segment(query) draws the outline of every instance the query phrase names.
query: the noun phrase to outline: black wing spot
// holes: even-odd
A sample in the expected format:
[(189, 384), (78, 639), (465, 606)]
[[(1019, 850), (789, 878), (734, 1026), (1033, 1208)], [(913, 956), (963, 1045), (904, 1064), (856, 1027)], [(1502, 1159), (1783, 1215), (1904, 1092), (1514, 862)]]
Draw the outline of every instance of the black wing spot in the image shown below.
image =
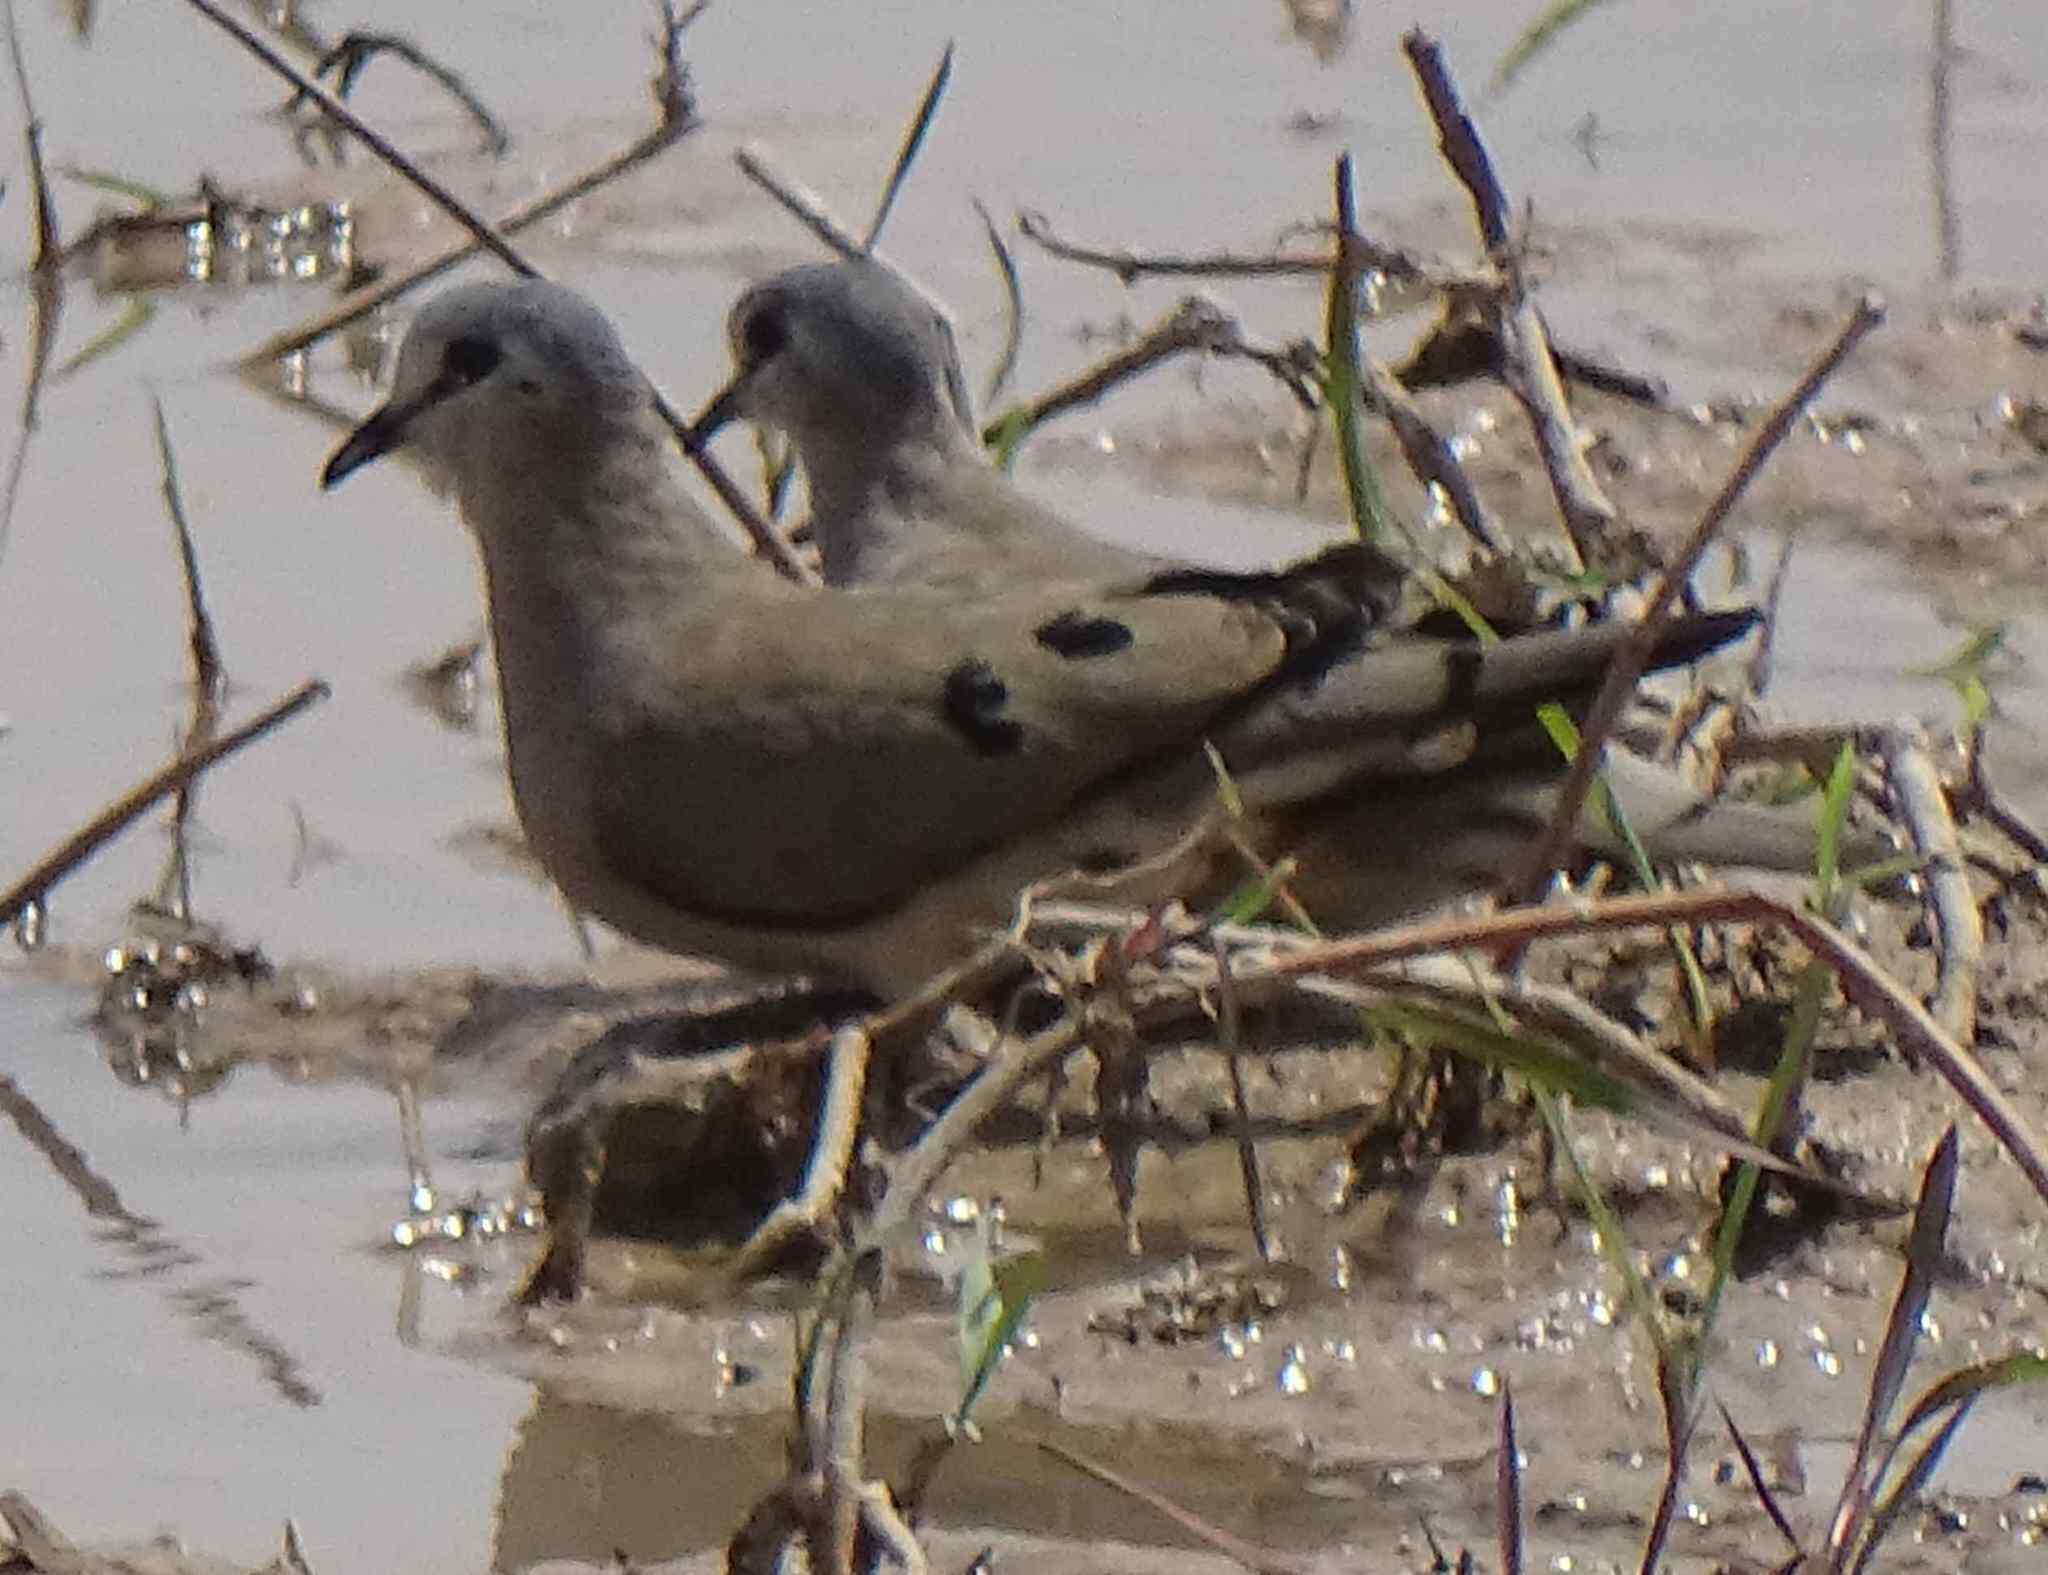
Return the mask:
[(1128, 648), (1135, 639), (1130, 626), (1111, 617), (1090, 615), (1077, 610), (1068, 610), (1040, 625), (1035, 631), (1035, 637), (1042, 646), (1067, 659), (1085, 659), (1108, 655)]
[(1019, 724), (1000, 715), (1010, 699), (1007, 687), (986, 662), (971, 658), (962, 661), (946, 674), (943, 689), (942, 714), (947, 724), (959, 733), (977, 755), (991, 756), (1015, 753), (1022, 744), (1023, 730)]

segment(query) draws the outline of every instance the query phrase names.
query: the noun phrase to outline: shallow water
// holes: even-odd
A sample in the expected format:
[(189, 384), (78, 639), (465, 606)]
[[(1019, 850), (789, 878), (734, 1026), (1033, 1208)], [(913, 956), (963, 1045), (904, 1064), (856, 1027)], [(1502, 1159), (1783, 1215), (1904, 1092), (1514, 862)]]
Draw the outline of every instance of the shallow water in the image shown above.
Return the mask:
[[(522, 1568), (541, 1558), (659, 1557), (716, 1545), (775, 1470), (785, 1325), (770, 1314), (654, 1315), (620, 1329), (621, 1364), (542, 1384), (553, 1356), (510, 1340), (498, 1311), (517, 1253), (485, 1247), (461, 1289), (383, 1245), (406, 1181), (388, 1092), (246, 1069), (190, 1110), (115, 1086), (88, 1031), (78, 974), (15, 958), (0, 964), (0, 1064), (14, 1129), (0, 1144), (0, 1220), (16, 1258), (0, 1292), (0, 1487), (18, 1487), (81, 1541), (146, 1536), (162, 1526), (253, 1565), (295, 1515), (319, 1570)], [(554, 900), (476, 838), (510, 819), (491, 722), (454, 732), (409, 699), (401, 674), (479, 626), (473, 563), (457, 526), (399, 467), (377, 467), (323, 498), (313, 480), (338, 428), (260, 397), (220, 368), (326, 300), (318, 286), (162, 290), (139, 336), (48, 385), (0, 571), (0, 618), (12, 655), (0, 684), (0, 872), (9, 877), (168, 753), (182, 713), (183, 600), (158, 489), (148, 397), (163, 399), (237, 718), (312, 673), (335, 698), (208, 777), (198, 805), (198, 910), (274, 956), (365, 970), (452, 963), (573, 972), (580, 954)], [(845, 214), (862, 215), (938, 47), (957, 37), (960, 65), (936, 134), (888, 229), (887, 249), (955, 304), (970, 364), (987, 364), (1003, 307), (967, 198), (1043, 209), (1074, 238), (1163, 249), (1252, 248), (1326, 208), (1330, 158), (1350, 146), (1374, 233), (1462, 256), (1471, 243), (1383, 15), (1364, 15), (1332, 65), (1291, 36), (1279, 5), (951, 7), (908, 0), (878, 8), (740, 4), (710, 10), (688, 40), (708, 128), (528, 241), (542, 267), (598, 297), (681, 405), (715, 387), (725, 359), (716, 323), (743, 281), (812, 255), (807, 238), (729, 169), (731, 146), (759, 138)], [(2037, 356), (1984, 347), (1944, 312), (1925, 156), (1925, 18), (1834, 2), (1595, 12), (1502, 99), (1477, 94), (1524, 8), (1464, 4), (1435, 19), (1513, 196), (1532, 199), (1552, 261), (1544, 304), (1560, 340), (1669, 377), (1683, 399), (1782, 390), (1865, 283), (1894, 295), (1893, 340), (1850, 366), (1827, 400), (1913, 421), (1970, 486), (2041, 491), (2038, 468), (1973, 447), (2000, 393), (2048, 394)], [(1602, 1275), (1577, 1246), (1496, 1262), (1471, 1221), (1300, 1323), (1323, 1381), (1311, 1403), (1276, 1392), (1277, 1352), (1191, 1353), (1161, 1373), (1094, 1341), (1062, 1302), (998, 1405), (1047, 1406), (1048, 1373), (1065, 1368), (1083, 1452), (1131, 1454), (1237, 1532), (1302, 1547), (1410, 1542), (1416, 1508), (1483, 1528), (1491, 1465), (1451, 1466), (1441, 1491), (1387, 1499), (1385, 1467), (1458, 1436), (1482, 1457), (1492, 1426), (1472, 1375), (1517, 1347), (1510, 1292), (1589, 1302)], [(1799, 438), (1748, 524), (1806, 523), (1780, 635), (1774, 704), (1789, 719), (1953, 714), (1948, 690), (1924, 676), (1984, 616), (2011, 617), (1995, 761), (2022, 803), (2048, 809), (2040, 577), (1987, 572), (1977, 549), (1878, 550), (1951, 497)], [(364, 249), (407, 252), (436, 224), (365, 162), (308, 171), (266, 113), (280, 96), (254, 65), (176, 5), (104, 7), (89, 44), (67, 36), (53, 7), (23, 8), (23, 37), (51, 159), (186, 191), (200, 174), (283, 201), (351, 197)], [(495, 166), (472, 156), (470, 129), (389, 62), (370, 68), (357, 107), (494, 210), (627, 140), (642, 124), (645, 8), (369, 5), (318, 24), (399, 27), (462, 68), (512, 125), (514, 153)], [(1070, 512), (1190, 554), (1275, 556), (1331, 527), (1281, 507), (1290, 461), (1255, 476), (1217, 438), (1282, 428), (1278, 397), (1238, 368), (1172, 372), (1061, 426), (1026, 454), (1025, 479)], [(2009, 304), (2037, 285), (2048, 194), (2011, 174), (2048, 158), (2048, 36), (2023, 0), (1966, 8), (1954, 83), (1963, 290)], [(947, 1527), (1171, 1543), (1164, 1529), (1023, 1451), (987, 1458), (941, 1519)], [(1067, 373), (1101, 349), (1081, 333), (1164, 312), (1172, 282), (1124, 288), (1026, 249), (1025, 389)], [(519, 1097), (503, 1088), (433, 1101), (426, 1112), (436, 1178), (451, 1196), (514, 1185)], [(139, 828), (58, 891), (50, 936), (88, 956), (122, 933), (125, 906), (155, 884), (165, 840)], [(2048, 1434), (2022, 1401), (1966, 1429), (1957, 1482), (1996, 1492)], [(18, 385), (28, 348), (20, 176), (0, 217), (0, 361)], [(953, 1360), (943, 1317), (923, 1314), (892, 1347), (908, 1417), (940, 1406)], [(1313, 286), (1217, 287), (1259, 333), (1283, 339), (1317, 320)], [(1566, 1436), (1579, 1368), (1527, 1374), (1525, 1437)], [(129, 304), (78, 281), (67, 294), (55, 360), (77, 354)], [(1630, 1334), (1594, 1324), (1580, 1335), (1603, 1396), (1645, 1382)], [(357, 412), (371, 397), (330, 346), (314, 359), (317, 391)], [(1469, 1317), (1408, 1307), (1411, 1274), (1472, 1290)], [(1797, 1337), (1805, 1308), (1764, 1308), (1731, 1346)], [(1800, 1411), (1824, 1434), (1854, 1427), (1847, 1378)], [(1616, 1508), (1647, 1504), (1655, 1469), (1603, 1484)], [(103, 200), (73, 182), (57, 194), (69, 230)], [(1841, 1255), (1888, 1295), (1887, 1262), (1848, 1243)], [(1735, 1384), (1764, 1408), (1780, 1382), (1751, 1362)], [(1368, 1451), (1375, 1425), (1428, 1447)], [(1882, 1315), (1876, 1291), (1853, 1296), (1859, 1327)], [(1588, 112), (1599, 121), (1593, 159), (1573, 134)], [(1459, 1324), (1441, 1356), (1418, 1331)]]

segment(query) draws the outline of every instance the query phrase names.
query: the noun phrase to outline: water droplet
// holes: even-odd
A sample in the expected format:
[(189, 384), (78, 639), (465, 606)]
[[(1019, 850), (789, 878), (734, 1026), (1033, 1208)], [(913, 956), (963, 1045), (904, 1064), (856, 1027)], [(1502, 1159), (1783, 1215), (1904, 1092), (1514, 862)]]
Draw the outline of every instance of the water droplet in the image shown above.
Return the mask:
[(1475, 1394), (1485, 1398), (1491, 1398), (1498, 1395), (1501, 1385), (1500, 1377), (1497, 1371), (1489, 1367), (1482, 1367), (1475, 1370), (1470, 1381), (1470, 1387)]
[(1307, 1393), (1312, 1385), (1303, 1348), (1297, 1344), (1288, 1347), (1276, 1377), (1276, 1385), (1281, 1393), (1287, 1395), (1299, 1395)]
[(15, 942), (22, 951), (33, 953), (41, 948), (46, 938), (47, 912), (44, 902), (39, 896), (25, 903), (16, 915), (14, 923)]

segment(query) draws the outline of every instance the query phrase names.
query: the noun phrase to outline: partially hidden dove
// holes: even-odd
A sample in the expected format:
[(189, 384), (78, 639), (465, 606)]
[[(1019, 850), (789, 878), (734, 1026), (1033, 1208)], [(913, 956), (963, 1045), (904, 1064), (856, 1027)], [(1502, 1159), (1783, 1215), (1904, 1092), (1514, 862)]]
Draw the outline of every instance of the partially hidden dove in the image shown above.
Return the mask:
[[(860, 257), (790, 269), (746, 290), (729, 313), (727, 328), (736, 374), (692, 425), (698, 443), (735, 418), (748, 419), (785, 433), (803, 467), (811, 504), (810, 527), (828, 584), (922, 586), (968, 598), (1051, 575), (1132, 576), (1192, 568), (1118, 545), (1071, 522), (1027, 494), (991, 464), (974, 429), (951, 326), (944, 312), (885, 261)], [(1475, 739), (1457, 775), (1439, 774), (1410, 792), (1387, 782), (1355, 814), (1377, 822), (1398, 814), (1429, 850), (1403, 848), (1396, 828), (1323, 821), (1320, 836), (1381, 846), (1384, 858), (1439, 859), (1471, 890), (1501, 878), (1550, 819), (1566, 767), (1529, 707)], [(1813, 810), (1706, 798), (1676, 771), (1616, 746), (1605, 754), (1605, 777), (1626, 819), (1654, 860), (1738, 865), (1798, 872), (1813, 868), (1817, 841)], [(1262, 711), (1239, 728), (1240, 751), (1254, 732), (1277, 725), (1291, 742), (1305, 708), (1343, 715), (1374, 702), (1352, 690), (1383, 682), (1376, 666), (1338, 666), (1312, 696)], [(1580, 846), (1608, 858), (1625, 857), (1624, 842), (1601, 807), (1592, 802), (1581, 817)], [(1844, 844), (1852, 862), (1873, 862), (1890, 852), (1881, 840), (1856, 833)], [(1382, 878), (1399, 873), (1383, 861)]]

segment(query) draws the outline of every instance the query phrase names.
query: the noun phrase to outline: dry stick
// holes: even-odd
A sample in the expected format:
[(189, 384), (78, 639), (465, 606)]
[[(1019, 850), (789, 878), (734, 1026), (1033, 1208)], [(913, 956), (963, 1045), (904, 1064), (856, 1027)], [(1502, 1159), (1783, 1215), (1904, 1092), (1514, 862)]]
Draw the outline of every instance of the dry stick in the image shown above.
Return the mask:
[(1915, 723), (1900, 723), (1883, 730), (1881, 751), (1896, 808), (1925, 861), (1922, 871), (1926, 899), (1939, 943), (1936, 987), (1927, 1005), (1944, 1030), (1963, 1045), (1975, 1042), (1976, 988), (1983, 947), (1982, 921), (1969, 883), (1948, 799), (1922, 729)]
[(41, 276), (60, 265), (62, 251), (52, 197), (41, 153), (42, 122), (36, 113), (18, 35), (13, 0), (7, 0), (4, 16), (7, 45), (24, 120), (27, 162), (30, 176), (31, 226), (36, 240), (30, 271)]
[(1139, 339), (1027, 404), (1012, 409), (984, 429), (984, 442), (994, 442), (1019, 426), (1028, 431), (1070, 410), (1093, 404), (1113, 388), (1175, 355), (1190, 352), (1239, 356), (1263, 366), (1287, 387), (1306, 411), (1318, 408), (1306, 377), (1286, 354), (1253, 344), (1244, 337), (1238, 322), (1214, 303), (1191, 295)]
[(977, 1130), (1016, 1090), (1078, 1045), (1083, 1026), (1070, 1016), (1029, 1039), (1011, 1043), (998, 1052), (946, 1108), (915, 1145), (898, 1160), (889, 1174), (886, 1189), (860, 1236), (857, 1251), (880, 1250), (908, 1223), (952, 1160), (975, 1141)]
[(867, 248), (832, 213), (818, 196), (800, 183), (776, 170), (765, 148), (757, 144), (747, 144), (734, 152), (734, 161), (743, 174), (760, 186), (831, 250), (843, 259), (851, 260), (868, 254)]
[[(503, 236), (439, 182), (433, 180), (331, 94), (296, 69), (264, 40), (225, 14), (210, 0), (185, 1), (225, 30), (275, 73), (294, 85), (470, 233), (478, 246), (494, 255), (521, 278), (540, 278), (540, 273)], [(710, 455), (688, 438), (688, 425), (663, 394), (650, 386), (654, 409), (748, 535), (754, 547), (788, 578), (798, 583), (814, 583), (816, 578), (786, 539), (766, 523)]]
[(1972, 734), (1967, 752), (1967, 778), (1963, 789), (1964, 801), (1970, 809), (1983, 814), (2003, 833), (2022, 848), (2037, 864), (2048, 863), (2048, 840), (2027, 823), (2000, 798), (1989, 781), (1983, 764), (1982, 731), (1981, 727)]
[(1595, 903), (1565, 903), (1386, 929), (1364, 936), (1303, 946), (1292, 954), (1239, 973), (1240, 988), (1251, 988), (1267, 979), (1346, 971), (1431, 952), (1472, 948), (1497, 950), (1575, 934), (1647, 927), (1749, 921), (1775, 924), (1789, 930), (1834, 971), (1846, 997), (1861, 1010), (1882, 1020), (1900, 1040), (1903, 1050), (1928, 1060), (2000, 1142), (2044, 1199), (2048, 1201), (2048, 1147), (2031, 1129), (2027, 1119), (1993, 1083), (1973, 1054), (1951, 1038), (1917, 1000), (1832, 924), (1755, 891), (1719, 886), (1683, 892), (1614, 898)]
[(1507, 546), (1492, 524), (1477, 491), (1459, 463), (1451, 444), (1434, 429), (1394, 372), (1376, 357), (1360, 354), (1361, 396), (1369, 409), (1386, 421), (1395, 435), (1408, 466), (1425, 490), (1440, 489), (1462, 527), (1478, 544), (1496, 556), (1505, 555)]
[(1930, 193), (1933, 199), (1940, 276), (1947, 283), (1959, 277), (1961, 258), (1961, 232), (1952, 173), (1953, 126), (1951, 82), (1957, 53), (1954, 37), (1952, 0), (1934, 0), (1932, 7), (1933, 33), (1930, 50), (1930, 86), (1928, 106), (1928, 153), (1930, 169)]
[(813, 1531), (810, 1552), (827, 1575), (853, 1575), (861, 1506), (859, 1465), (864, 1447), (865, 1367), (861, 1345), (875, 1312), (875, 1283), (880, 1271), (879, 1259), (852, 1264), (845, 1298), (834, 1318), (824, 1413), (812, 1447), (819, 1451), (811, 1465), (822, 1475), (822, 1539)]
[[(460, 74), (438, 61), (407, 38), (390, 33), (365, 30), (347, 32), (340, 41), (321, 53), (311, 72), (316, 79), (331, 70), (337, 70), (337, 94), (345, 99), (370, 59), (377, 53), (392, 53), (441, 86), (479, 125), (485, 137), (485, 151), (494, 156), (502, 155), (510, 146), (510, 135)], [(296, 112), (303, 100), (296, 92), (283, 108), (287, 116)]]
[[(31, 333), (30, 353), (19, 413), (17, 439), (0, 492), (0, 557), (4, 557), (11, 535), (20, 488), (25, 472), (30, 437), (39, 427), (39, 405), (62, 315), (64, 296), (62, 272), (54, 270), (33, 272), (30, 277)], [(27, 134), (32, 160), (38, 158), (39, 130), (32, 126)]]
[(765, 1269), (790, 1244), (822, 1221), (843, 1193), (854, 1153), (872, 1046), (871, 1036), (858, 1025), (847, 1025), (834, 1032), (828, 1054), (827, 1078), (806, 1169), (795, 1194), (778, 1202), (721, 1272), (736, 1287)]
[(161, 397), (151, 395), (160, 469), (160, 492), (177, 539), (188, 610), (188, 647), (192, 662), (192, 680), (195, 693), (195, 711), (209, 719), (203, 725), (210, 729), (212, 718), (217, 715), (217, 701), (225, 686), (225, 675), (211, 618), (205, 603), (194, 541), (184, 509), (175, 458)]
[(1716, 496), (1711, 500), (1675, 561), (1662, 572), (1652, 597), (1612, 656), (1605, 681), (1581, 727), (1581, 743), (1563, 782), (1552, 820), (1510, 889), (1533, 896), (1540, 891), (1563, 854), (1600, 764), (1604, 746), (1632, 696), (1656, 643), (1669, 622), (1673, 605), (1744, 491), (1821, 386), (1860, 340), (1883, 320), (1883, 306), (1867, 295), (1829, 346), (1759, 428)]
[(1273, 1262), (1274, 1250), (1264, 1206), (1264, 1191), (1256, 1145), (1250, 1134), (1250, 1115), (1241, 1050), (1243, 1040), (1241, 1012), (1226, 943), (1212, 933), (1210, 940), (1217, 971), (1218, 1042), (1226, 1061), (1231, 1088), (1239, 1164), (1255, 1245), (1263, 1262)]
[(1050, 1439), (1035, 1439), (1036, 1447), (1078, 1471), (1147, 1506), (1215, 1552), (1260, 1575), (1317, 1575), (1331, 1567), (1322, 1560), (1263, 1547), (1221, 1529), (1156, 1491), (1119, 1474), (1111, 1468)]
[(1773, 676), (1777, 632), (1780, 624), (1783, 601), (1787, 589), (1797, 538), (1789, 532), (1782, 540), (1762, 604), (1763, 618), (1755, 651), (1745, 670), (1744, 691), (1750, 696), (1760, 699), (1766, 694)]
[(1566, 531), (1581, 560), (1598, 561), (1594, 548), (1611, 537), (1620, 517), (1592, 473), (1574, 425), (1545, 328), (1525, 288), (1518, 253), (1510, 232), (1508, 201), (1474, 125), (1465, 113), (1436, 41), (1417, 28), (1404, 35), (1402, 43), (1439, 135), (1439, 150), (1468, 192), (1490, 261), (1500, 270), (1503, 284), (1485, 295), (1502, 350), (1504, 379), (1524, 408), (1559, 505)]
[(19, 420), (19, 434), (0, 495), (0, 556), (4, 556), (11, 534), (19, 490), (24, 475), (30, 436), (37, 428), (39, 399), (54, 344), (63, 301), (62, 247), (42, 154), (41, 125), (36, 115), (16, 30), (12, 0), (7, 0), (4, 21), (15, 83), (23, 114), (25, 156), (31, 183), (31, 226), (36, 240), (31, 275), (31, 348)]
[(869, 226), (861, 252), (872, 253), (882, 230), (934, 119), (950, 79), (954, 55), (954, 42), (949, 39), (903, 140)]
[(979, 217), (1004, 286), (1006, 307), (1006, 326), (1004, 342), (988, 377), (983, 399), (984, 407), (993, 405), (1013, 374), (1020, 351), (1024, 328), (1025, 310), (1020, 278), (1013, 253), (1005, 242), (987, 207), (977, 197), (972, 203)]
[[(202, 747), (214, 737), (226, 680), (211, 619), (205, 604), (195, 545), (184, 507), (167, 421), (160, 396), (151, 396), (160, 469), (160, 492), (175, 533), (188, 611), (188, 648), (191, 659), (191, 710), (184, 736), (178, 743), (182, 752)], [(196, 782), (179, 787), (173, 806), (171, 855), (157, 894), (158, 905), (169, 908), (181, 920), (189, 919), (191, 913), (188, 848), (190, 815), (196, 795)], [(175, 887), (175, 903), (167, 899)]]
[(326, 698), (330, 691), (324, 681), (312, 678), (240, 727), (197, 750), (181, 754), (108, 807), (54, 849), (0, 897), (0, 925), (12, 922), (30, 904), (40, 902), (57, 882), (146, 811), (222, 759), (259, 738), (316, 701)]
[[(1182, 256), (1089, 246), (1060, 237), (1042, 212), (1021, 209), (1018, 215), (1019, 231), (1054, 258), (1112, 271), (1127, 285), (1142, 276), (1217, 277), (1327, 276), (1335, 259), (1335, 248), (1324, 252)], [(1491, 270), (1460, 270), (1436, 263), (1425, 263), (1400, 250), (1355, 234), (1343, 242), (1359, 272), (1380, 272), (1403, 287), (1423, 291), (1496, 289), (1500, 276)]]

